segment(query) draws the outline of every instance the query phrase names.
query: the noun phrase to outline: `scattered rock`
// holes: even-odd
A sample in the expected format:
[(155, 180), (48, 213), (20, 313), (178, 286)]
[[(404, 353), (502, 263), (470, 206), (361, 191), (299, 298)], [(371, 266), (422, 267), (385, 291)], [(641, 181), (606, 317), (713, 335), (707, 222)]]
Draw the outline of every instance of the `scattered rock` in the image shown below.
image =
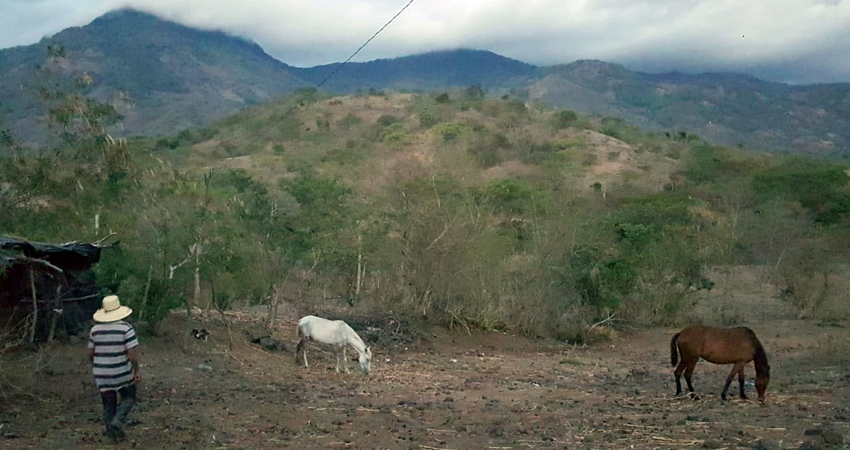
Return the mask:
[(213, 368), (207, 365), (203, 364), (200, 364), (196, 366), (196, 369), (201, 371), (204, 372), (212, 372), (213, 370)]
[(252, 340), (251, 342), (260, 346), (269, 351), (286, 351), (284, 342), (269, 336), (264, 336)]
[(490, 437), (495, 438), (500, 438), (504, 437), (505, 433), (505, 428), (501, 425), (494, 425), (489, 431), (489, 433)]
[(192, 329), (190, 335), (191, 333), (191, 336), (197, 339), (207, 341), (209, 337), (209, 332), (205, 329), (201, 328), (203, 329)]
[(761, 439), (759, 440), (753, 441), (748, 445), (750, 449), (757, 450), (777, 450), (781, 447), (770, 441)]
[(798, 450), (822, 450), (823, 447), (822, 447), (816, 443), (812, 442), (804, 442), (799, 448)]
[(703, 448), (713, 449), (717, 449), (722, 448), (727, 446), (723, 443), (717, 440), (711, 439), (709, 439), (703, 442)]
[(825, 444), (832, 445), (840, 445), (844, 444), (844, 438), (842, 434), (834, 430), (827, 430), (823, 432), (822, 437)]
[(828, 424), (824, 426), (808, 429), (804, 431), (804, 435), (809, 436), (820, 436), (826, 445), (840, 445), (844, 444), (844, 439), (843, 435)]

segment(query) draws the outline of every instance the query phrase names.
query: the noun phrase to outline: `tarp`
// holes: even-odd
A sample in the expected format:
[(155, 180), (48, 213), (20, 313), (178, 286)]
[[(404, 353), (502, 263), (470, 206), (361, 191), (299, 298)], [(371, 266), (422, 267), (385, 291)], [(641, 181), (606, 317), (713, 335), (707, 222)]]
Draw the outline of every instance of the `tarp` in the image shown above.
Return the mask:
[(49, 244), (32, 242), (5, 236), (0, 236), (0, 252), (1, 257), (0, 265), (9, 265), (14, 258), (9, 254), (21, 254), (29, 258), (42, 259), (61, 268), (74, 271), (88, 270), (99, 261), (101, 248), (92, 244), (73, 242), (62, 244)]
[(6, 236), (0, 236), (0, 333), (8, 330), (32, 313), (32, 287), (34, 283), (39, 312), (38, 337), (44, 339), (49, 331), (48, 323), (56, 316), (60, 332), (74, 334), (84, 329), (93, 312), (99, 307), (100, 297), (94, 274), (90, 269), (99, 261), (102, 248), (94, 244), (71, 242), (63, 244), (52, 244), (33, 242)]

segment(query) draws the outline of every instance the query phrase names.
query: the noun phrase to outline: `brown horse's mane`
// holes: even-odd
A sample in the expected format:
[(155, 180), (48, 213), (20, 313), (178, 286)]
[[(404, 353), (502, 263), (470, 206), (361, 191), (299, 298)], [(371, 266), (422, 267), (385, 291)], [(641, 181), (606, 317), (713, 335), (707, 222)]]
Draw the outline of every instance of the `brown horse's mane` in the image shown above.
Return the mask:
[(770, 376), (769, 372), (770, 368), (764, 348), (752, 330), (746, 327), (746, 329), (751, 339), (755, 351), (753, 360), (756, 372), (758, 377)]

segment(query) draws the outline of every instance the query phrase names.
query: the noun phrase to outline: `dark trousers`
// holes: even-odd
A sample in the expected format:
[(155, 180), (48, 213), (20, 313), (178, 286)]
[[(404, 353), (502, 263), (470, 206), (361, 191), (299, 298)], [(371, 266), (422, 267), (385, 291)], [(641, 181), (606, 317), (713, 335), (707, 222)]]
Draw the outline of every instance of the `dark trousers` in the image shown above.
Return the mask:
[[(107, 428), (111, 425), (117, 425), (123, 428), (123, 425), (136, 402), (136, 385), (132, 384), (122, 388), (117, 391), (112, 390), (101, 392), (104, 414), (103, 418)], [(120, 394), (120, 403), (117, 401)]]

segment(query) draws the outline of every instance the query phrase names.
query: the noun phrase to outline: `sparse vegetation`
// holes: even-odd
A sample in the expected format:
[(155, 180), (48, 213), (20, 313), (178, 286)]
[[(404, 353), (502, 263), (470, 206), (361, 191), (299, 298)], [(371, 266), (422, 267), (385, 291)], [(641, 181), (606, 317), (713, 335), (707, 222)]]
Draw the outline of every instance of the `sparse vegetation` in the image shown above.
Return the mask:
[[(290, 296), (320, 303), (344, 301), (364, 307), (373, 306), (462, 328), (502, 329), (569, 339), (587, 339), (580, 330), (613, 314), (623, 323), (671, 323), (684, 313), (690, 297), (713, 286), (707, 268), (739, 263), (771, 265), (791, 304), (810, 315), (832, 294), (823, 280), (840, 267), (840, 248), (847, 247), (848, 179), (843, 165), (809, 158), (769, 157), (705, 143), (690, 136), (648, 135), (619, 119), (582, 117), (570, 111), (532, 114), (521, 101), (484, 99), (481, 90), (469, 88), (452, 103), (425, 96), (352, 97), (332, 100), (310, 89), (263, 107), (252, 108), (200, 130), (190, 130), (173, 137), (104, 144), (81, 161), (75, 158), (90, 142), (66, 136), (59, 159), (29, 156), (6, 159), (0, 172), (3, 233), (44, 240), (95, 239), (105, 228), (121, 236), (121, 250), (105, 256), (98, 275), (105, 290), (120, 293), (132, 307), (141, 308), (143, 286), (149, 285), (144, 318), (153, 326), (171, 309), (191, 304), (209, 308), (208, 292), (195, 293), (194, 266), (202, 279), (215, 278), (216, 306), (268, 303), (275, 289), (296, 290)], [(609, 149), (604, 133), (625, 142)], [(93, 231), (90, 220), (97, 213), (104, 228)], [(299, 282), (279, 285), (293, 270)], [(605, 172), (608, 163), (624, 165), (617, 173)]]

